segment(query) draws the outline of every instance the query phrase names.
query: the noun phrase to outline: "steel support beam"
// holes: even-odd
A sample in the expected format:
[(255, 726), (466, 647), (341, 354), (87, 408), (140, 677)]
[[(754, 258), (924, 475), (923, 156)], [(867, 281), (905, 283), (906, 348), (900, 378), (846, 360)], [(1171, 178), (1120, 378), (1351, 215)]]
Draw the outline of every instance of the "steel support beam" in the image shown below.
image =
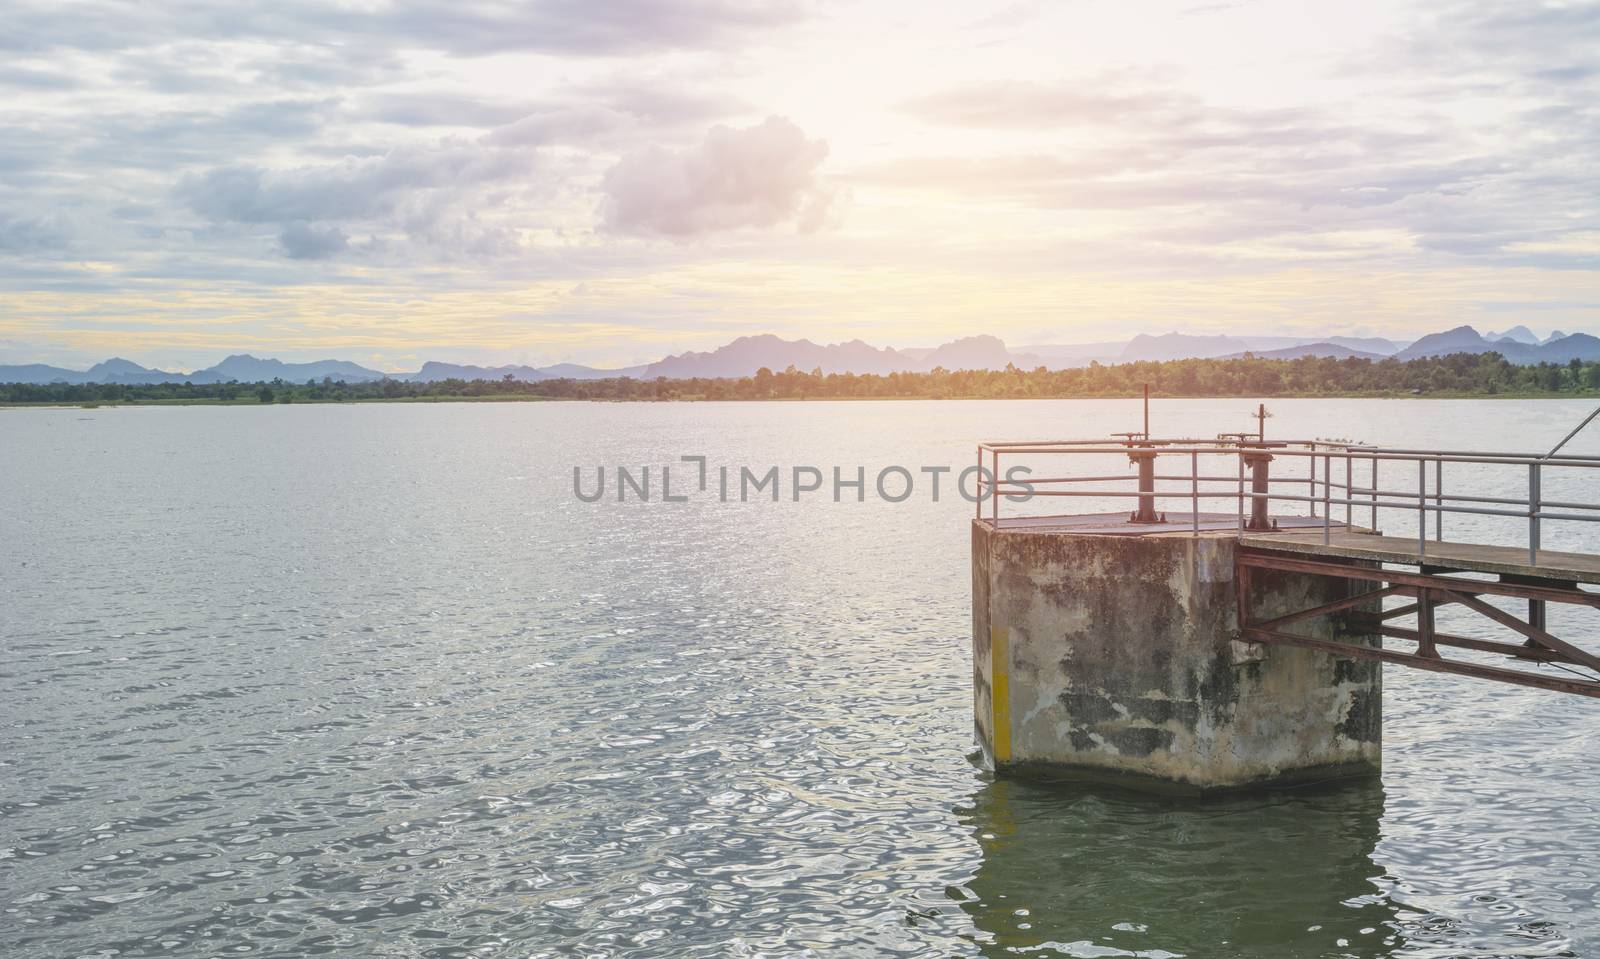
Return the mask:
[(1600, 698), (1600, 682), (1556, 677), (1436, 657), (1429, 658), (1415, 654), (1357, 644), (1311, 638), (1283, 632), (1248, 628), (1242, 633), (1245, 641), (1282, 644), (1316, 649), (1342, 656), (1391, 662), (1437, 672), (1450, 673), (1532, 687)]
[[(1538, 603), (1557, 602), (1600, 608), (1600, 596), (1559, 580), (1545, 586), (1520, 578), (1516, 582), (1469, 580), (1426, 570), (1414, 573), (1244, 548), (1236, 556), (1236, 582), (1240, 639), (1249, 642), (1291, 645), (1442, 672), (1600, 698), (1600, 657), (1548, 633), (1541, 615), (1525, 621), (1479, 598), (1483, 595), (1496, 595)], [(1251, 613), (1250, 582), (1256, 569), (1377, 583), (1379, 589), (1256, 622)], [(1300, 635), (1283, 630), (1286, 625), (1337, 613), (1346, 613), (1353, 631), (1416, 642), (1414, 653)], [(1463, 637), (1436, 631), (1434, 613), (1439, 605), (1460, 605), (1526, 638), (1522, 645)], [(1595, 671), (1595, 679), (1575, 673), (1573, 679), (1441, 657), (1439, 647), (1470, 649), (1560, 668), (1581, 667)], [(1415, 597), (1415, 602), (1390, 610), (1345, 612), (1358, 605), (1392, 596)], [(1391, 624), (1390, 620), (1415, 614), (1415, 630)]]

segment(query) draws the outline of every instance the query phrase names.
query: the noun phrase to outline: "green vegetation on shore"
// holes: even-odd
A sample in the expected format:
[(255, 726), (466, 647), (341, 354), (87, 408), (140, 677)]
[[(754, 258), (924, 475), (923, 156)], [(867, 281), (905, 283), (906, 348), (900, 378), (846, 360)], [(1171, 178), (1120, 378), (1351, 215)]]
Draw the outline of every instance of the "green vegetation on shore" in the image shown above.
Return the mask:
[(735, 379), (562, 379), (528, 382), (515, 380), (411, 382), (393, 380), (353, 383), (331, 381), (205, 384), (0, 384), (0, 405), (192, 404), (197, 403), (255, 405), (264, 403), (490, 401), (583, 399), (620, 401), (725, 400), (1054, 398), (1128, 396), (1149, 384), (1154, 394), (1165, 396), (1373, 396), (1420, 395), (1460, 397), (1585, 395), (1600, 392), (1600, 362), (1516, 366), (1497, 354), (1460, 354), (1409, 361), (1323, 358), (1275, 359), (1194, 359), (1055, 370), (944, 371), (872, 375), (760, 370), (755, 376)]

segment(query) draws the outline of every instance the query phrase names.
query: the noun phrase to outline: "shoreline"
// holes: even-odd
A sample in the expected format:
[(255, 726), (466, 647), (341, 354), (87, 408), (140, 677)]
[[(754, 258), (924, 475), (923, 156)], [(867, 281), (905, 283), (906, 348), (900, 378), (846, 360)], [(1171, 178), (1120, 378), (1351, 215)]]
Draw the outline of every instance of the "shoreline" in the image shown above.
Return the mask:
[[(593, 403), (638, 404), (888, 402), (965, 401), (997, 402), (1051, 400), (1064, 401), (1139, 399), (1144, 395), (1138, 392), (1019, 397), (987, 396), (769, 397), (764, 398), (710, 397), (626, 398), (566, 397), (517, 394), (465, 396), (380, 397), (333, 399), (298, 399), (289, 403), (264, 403), (254, 398), (229, 400), (202, 398), (162, 400), (51, 402), (0, 402), (0, 410), (59, 409), (107, 409), (198, 406), (232, 407), (484, 403)], [(1150, 399), (1241, 399), (1264, 400), (1306, 399), (1505, 400), (1563, 400), (1600, 399), (1600, 392), (1467, 392), (1445, 391), (1419, 394), (1406, 391), (1375, 392), (1285, 393), (1202, 393), (1190, 394), (1150, 393)]]

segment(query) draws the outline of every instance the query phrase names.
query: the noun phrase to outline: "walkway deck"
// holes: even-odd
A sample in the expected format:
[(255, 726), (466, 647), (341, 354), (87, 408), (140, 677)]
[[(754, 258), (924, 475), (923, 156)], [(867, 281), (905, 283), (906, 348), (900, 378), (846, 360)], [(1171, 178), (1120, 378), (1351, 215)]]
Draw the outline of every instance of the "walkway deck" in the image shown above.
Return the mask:
[(1527, 548), (1458, 543), (1428, 540), (1425, 556), (1419, 551), (1417, 539), (1334, 529), (1325, 545), (1321, 526), (1315, 529), (1244, 535), (1241, 542), (1248, 547), (1293, 553), (1318, 558), (1336, 557), (1468, 571), (1579, 583), (1600, 584), (1600, 556), (1540, 549), (1537, 565), (1529, 565)]
[[(1129, 536), (1192, 535), (1197, 530), (1204, 533), (1235, 533), (1239, 527), (1239, 514), (1232, 512), (1203, 512), (1197, 515), (1189, 512), (1165, 512), (1166, 522), (1147, 524), (1130, 523), (1126, 512), (1063, 515), (1001, 517), (997, 523), (987, 516), (977, 517), (978, 521), (999, 530), (1050, 533)], [(1323, 527), (1322, 518), (1302, 515), (1274, 517), (1283, 529), (1314, 528), (1319, 538)], [(1343, 530), (1346, 524), (1335, 521), (1334, 530)]]

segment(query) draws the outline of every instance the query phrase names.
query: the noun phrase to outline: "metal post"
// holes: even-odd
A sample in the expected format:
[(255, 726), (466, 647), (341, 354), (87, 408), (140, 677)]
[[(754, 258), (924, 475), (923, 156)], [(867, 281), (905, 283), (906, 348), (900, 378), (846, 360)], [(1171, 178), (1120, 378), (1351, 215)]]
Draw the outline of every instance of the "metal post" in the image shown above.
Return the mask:
[(974, 499), (975, 503), (975, 518), (982, 520), (982, 498), (983, 472), (982, 449), (980, 444), (977, 450), (977, 470), (975, 477), (976, 486)]
[(1432, 658), (1438, 657), (1435, 641), (1433, 598), (1428, 588), (1419, 588), (1417, 592), (1418, 606), (1417, 612), (1418, 656)]
[(1426, 556), (1426, 460), (1418, 458), (1419, 478), (1418, 503), (1418, 522), (1419, 556)]
[(1242, 455), (1241, 462), (1248, 460), (1252, 475), (1251, 492), (1256, 495), (1251, 496), (1250, 518), (1247, 524), (1248, 529), (1256, 531), (1268, 531), (1273, 527), (1270, 515), (1270, 463), (1273, 457), (1262, 449)]
[(992, 452), (992, 459), (993, 473), (991, 477), (991, 483), (992, 521), (994, 525), (998, 529), (999, 478), (998, 460), (999, 450), (995, 448)]
[(1237, 507), (1238, 533), (1242, 537), (1244, 530), (1244, 453), (1240, 449), (1238, 461), (1238, 494)]
[(1442, 459), (1436, 459), (1435, 464), (1435, 504), (1437, 508), (1435, 516), (1435, 541), (1442, 541), (1442, 518), (1443, 514), (1442, 503)]
[(1344, 460), (1346, 464), (1346, 480), (1344, 489), (1346, 504), (1346, 523), (1347, 529), (1353, 527), (1353, 461), (1347, 448), (1344, 452)]
[(1138, 504), (1136, 511), (1130, 518), (1130, 522), (1137, 523), (1152, 524), (1160, 522), (1155, 510), (1155, 462), (1157, 455), (1152, 449), (1129, 453), (1129, 459), (1137, 464), (1139, 489)]
[(1331, 535), (1331, 509), (1330, 505), (1331, 487), (1331, 457), (1325, 453), (1324, 458), (1324, 488), (1323, 507), (1324, 529), (1323, 544), (1329, 544)]
[(1317, 505), (1315, 501), (1316, 471), (1316, 460), (1315, 451), (1316, 445), (1313, 441), (1310, 445), (1312, 455), (1308, 457), (1310, 465), (1310, 477), (1308, 483), (1308, 494), (1310, 514), (1314, 518), (1317, 514)]
[(1529, 500), (1529, 564), (1537, 567), (1540, 542), (1541, 482), (1541, 469), (1539, 463), (1529, 464), (1528, 496)]
[(1374, 533), (1379, 532), (1378, 521), (1377, 492), (1378, 488), (1378, 472), (1379, 460), (1375, 455), (1370, 458), (1371, 468), (1371, 497), (1372, 501), (1371, 512), (1371, 528)]
[(1198, 536), (1200, 527), (1199, 512), (1198, 481), (1198, 453), (1191, 450), (1191, 487), (1192, 509), (1192, 528), (1194, 536)]

